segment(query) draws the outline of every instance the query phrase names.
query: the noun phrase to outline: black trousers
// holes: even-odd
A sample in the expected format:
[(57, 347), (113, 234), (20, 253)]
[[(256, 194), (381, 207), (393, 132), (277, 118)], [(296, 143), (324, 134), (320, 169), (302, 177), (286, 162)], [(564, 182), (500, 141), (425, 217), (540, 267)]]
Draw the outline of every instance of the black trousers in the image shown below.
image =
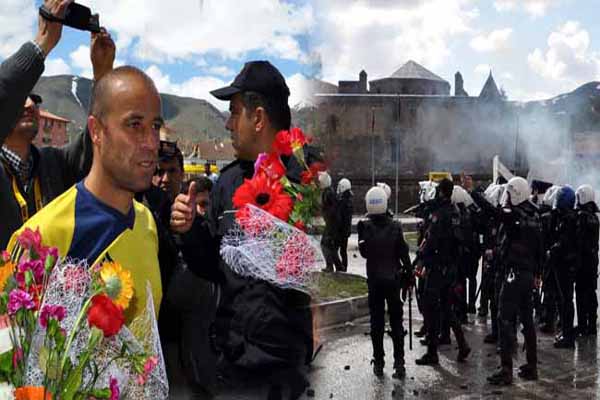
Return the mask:
[(442, 267), (431, 267), (426, 270), (423, 298), (424, 319), (428, 330), (428, 353), (433, 354), (437, 354), (437, 350), (442, 319), (443, 314), (444, 325), (447, 323), (454, 333), (460, 349), (466, 345), (461, 325), (456, 315), (454, 304), (450, 304), (454, 296), (451, 285), (453, 280), (448, 277)]
[(590, 260), (583, 263), (576, 276), (576, 299), (578, 326), (583, 329), (595, 331), (597, 320), (598, 306), (597, 293), (598, 265), (598, 258), (597, 255)]
[(558, 291), (556, 272), (552, 271), (548, 271), (543, 282), (542, 318), (544, 323), (554, 327), (556, 324), (557, 315), (560, 308), (560, 297)]
[(562, 335), (568, 339), (574, 339), (575, 335), (573, 326), (574, 324), (574, 315), (575, 311), (574, 304), (574, 295), (575, 273), (573, 269), (566, 266), (564, 267), (566, 268), (558, 272), (558, 278), (560, 289), (562, 293), (562, 303), (560, 306), (560, 315)]
[(321, 242), (321, 247), (326, 264), (326, 270), (333, 271), (335, 266), (335, 271), (343, 271), (343, 267), (342, 262), (337, 251), (336, 240), (332, 237), (327, 236), (323, 235)]
[(342, 269), (345, 273), (347, 271), (348, 263), (348, 255), (347, 251), (348, 241), (348, 237), (344, 236), (345, 237), (338, 238), (336, 241), (336, 256), (338, 253), (341, 261)]
[(388, 313), (394, 352), (394, 366), (404, 366), (404, 345), (403, 316), (403, 304), (400, 297), (400, 287), (397, 281), (393, 280), (377, 280), (369, 278), (368, 283), (368, 301), (370, 313), (371, 337), (373, 348), (373, 357), (376, 362), (383, 362), (385, 354), (383, 342), (385, 329), (385, 307), (387, 302)]
[(523, 332), (525, 340), (527, 363), (532, 367), (536, 367), (537, 363), (537, 351), (536, 334), (533, 319), (533, 303), (532, 290), (534, 286), (533, 272), (521, 271), (516, 274), (514, 281), (508, 282), (505, 278), (503, 281), (499, 299), (499, 312), (498, 317), (500, 325), (500, 355), (502, 368), (512, 374), (513, 362), (512, 357), (516, 340), (516, 332), (515, 325), (518, 317), (523, 326)]

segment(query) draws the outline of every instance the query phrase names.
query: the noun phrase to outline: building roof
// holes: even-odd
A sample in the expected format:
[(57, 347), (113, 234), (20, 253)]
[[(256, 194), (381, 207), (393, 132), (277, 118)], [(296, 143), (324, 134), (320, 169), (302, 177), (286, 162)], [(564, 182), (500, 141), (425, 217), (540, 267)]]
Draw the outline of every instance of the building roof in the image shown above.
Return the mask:
[(495, 99), (499, 99), (502, 97), (493, 77), (491, 71), (485, 83), (479, 96), (480, 99), (488, 100)]
[(409, 60), (392, 74), (390, 78), (409, 79), (419, 79), (436, 81), (447, 82), (447, 81), (440, 77), (414, 61)]
[(207, 141), (201, 142), (197, 144), (194, 152), (197, 157), (203, 160), (235, 160), (235, 153), (232, 144), (229, 142), (219, 142), (211, 140), (212, 141)]
[(40, 109), (40, 117), (53, 120), (67, 123), (71, 123), (72, 121), (56, 115), (44, 109)]

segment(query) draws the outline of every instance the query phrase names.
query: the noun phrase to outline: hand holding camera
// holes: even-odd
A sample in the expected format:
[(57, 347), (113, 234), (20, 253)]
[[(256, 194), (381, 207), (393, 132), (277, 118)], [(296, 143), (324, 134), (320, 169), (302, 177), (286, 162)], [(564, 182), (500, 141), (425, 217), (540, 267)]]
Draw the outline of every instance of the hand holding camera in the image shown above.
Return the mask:
[[(46, 56), (47, 56), (59, 41), (62, 33), (62, 24), (59, 22), (51, 21), (40, 15), (38, 19), (38, 30), (35, 41), (40, 47)], [(64, 18), (68, 8), (73, 2), (73, 0), (45, 0), (43, 7), (58, 19)]]

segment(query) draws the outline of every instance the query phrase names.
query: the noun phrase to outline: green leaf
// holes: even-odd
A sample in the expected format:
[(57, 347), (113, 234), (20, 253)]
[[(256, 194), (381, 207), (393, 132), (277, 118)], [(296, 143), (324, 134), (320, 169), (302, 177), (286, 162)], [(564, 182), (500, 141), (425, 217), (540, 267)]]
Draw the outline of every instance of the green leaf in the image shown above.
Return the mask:
[(59, 361), (56, 353), (44, 346), (40, 349), (39, 356), (39, 366), (41, 371), (46, 374), (48, 378), (53, 380), (58, 379), (59, 375)]

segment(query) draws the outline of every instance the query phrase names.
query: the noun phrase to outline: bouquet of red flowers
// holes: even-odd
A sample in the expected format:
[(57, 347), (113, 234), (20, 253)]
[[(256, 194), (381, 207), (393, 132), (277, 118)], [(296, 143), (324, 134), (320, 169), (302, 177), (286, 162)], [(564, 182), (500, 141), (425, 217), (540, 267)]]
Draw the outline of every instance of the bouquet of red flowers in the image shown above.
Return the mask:
[(90, 269), (85, 262), (70, 262), (60, 258), (57, 249), (43, 246), (39, 232), (25, 229), (18, 239), (18, 244), (12, 255), (3, 252), (0, 260), (0, 382), (6, 382), (0, 389), (0, 398), (31, 400), (59, 399), (64, 400), (139, 398), (167, 398), (168, 388), (157, 332), (155, 316), (150, 292), (146, 311), (140, 319), (153, 322), (134, 321), (131, 326), (144, 325), (137, 337), (125, 325), (124, 312), (133, 296), (133, 283), (130, 273), (114, 262), (108, 262)]
[[(272, 152), (260, 154), (255, 163), (255, 172), (252, 179), (247, 179), (236, 191), (233, 198), (233, 205), (237, 208), (236, 217), (238, 229), (225, 236), (222, 242), (221, 253), (229, 267), (239, 274), (269, 281), (281, 287), (306, 287), (311, 271), (315, 270), (322, 257), (319, 244), (305, 233), (312, 226), (314, 217), (319, 213), (321, 193), (318, 183), (318, 174), (325, 171), (325, 165), (319, 162), (307, 165), (304, 153), (304, 146), (310, 141), (298, 127), (290, 130), (277, 132)], [(281, 159), (282, 156), (295, 157), (302, 169), (300, 182), (292, 182), (286, 175), (288, 171)]]

